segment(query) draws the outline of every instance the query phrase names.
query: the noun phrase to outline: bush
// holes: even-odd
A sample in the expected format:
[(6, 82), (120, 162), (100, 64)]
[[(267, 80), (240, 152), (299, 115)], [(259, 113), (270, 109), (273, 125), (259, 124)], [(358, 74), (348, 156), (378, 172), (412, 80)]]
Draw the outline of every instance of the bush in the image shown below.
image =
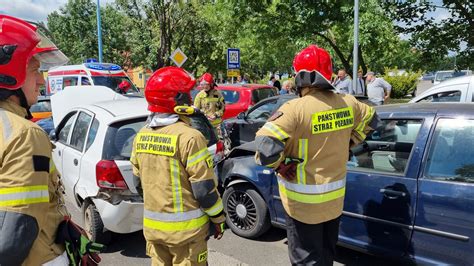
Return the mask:
[[(385, 73), (386, 73), (383, 77), (392, 87), (390, 98), (402, 98), (409, 94), (412, 94), (416, 89), (418, 81), (422, 74), (422, 71), (412, 72), (409, 71), (401, 73), (398, 69), (385, 69)], [(390, 75), (387, 74), (390, 73)]]

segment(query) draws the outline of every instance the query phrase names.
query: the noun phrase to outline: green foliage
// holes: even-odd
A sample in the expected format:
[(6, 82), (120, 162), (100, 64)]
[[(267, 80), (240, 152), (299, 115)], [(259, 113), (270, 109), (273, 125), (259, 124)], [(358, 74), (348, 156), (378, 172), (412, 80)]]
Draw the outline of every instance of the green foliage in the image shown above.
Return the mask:
[(416, 88), (417, 83), (423, 72), (420, 70), (416, 72), (410, 72), (410, 71), (402, 73), (397, 69), (391, 69), (385, 68), (385, 74), (383, 77), (388, 83), (392, 85), (392, 89), (390, 97), (398, 99), (398, 98), (402, 98), (409, 94), (411, 94)]
[[(48, 15), (48, 28), (54, 38), (56, 45), (70, 58), (70, 64), (82, 63), (86, 58), (98, 58), (97, 22), (96, 17), (96, 5), (90, 0), (69, 0), (64, 6)], [(103, 62), (111, 62), (123, 65), (126, 59), (123, 55), (124, 51), (128, 51), (127, 38), (127, 29), (124, 23), (125, 17), (115, 9), (108, 5), (106, 8), (101, 8), (102, 20), (103, 52)]]

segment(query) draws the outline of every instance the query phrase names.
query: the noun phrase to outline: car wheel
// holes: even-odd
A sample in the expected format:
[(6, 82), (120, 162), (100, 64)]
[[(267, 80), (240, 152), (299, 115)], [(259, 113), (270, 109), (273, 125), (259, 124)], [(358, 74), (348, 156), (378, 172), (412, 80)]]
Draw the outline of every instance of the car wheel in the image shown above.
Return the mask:
[(92, 241), (103, 244), (108, 244), (111, 239), (111, 232), (104, 230), (104, 225), (100, 216), (94, 204), (90, 203), (84, 208), (84, 229), (89, 239)]
[(236, 185), (226, 188), (223, 197), (223, 201), (226, 213), (226, 220), (227, 224), (234, 233), (245, 238), (256, 238), (266, 232), (270, 227), (269, 213), (267, 205), (262, 197), (259, 193), (249, 186)]

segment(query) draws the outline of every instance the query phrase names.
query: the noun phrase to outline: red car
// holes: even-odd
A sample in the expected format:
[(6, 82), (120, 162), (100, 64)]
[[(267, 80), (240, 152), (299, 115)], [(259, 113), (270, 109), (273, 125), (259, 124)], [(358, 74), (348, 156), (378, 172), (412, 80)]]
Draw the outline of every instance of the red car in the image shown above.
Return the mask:
[[(277, 95), (277, 90), (273, 87), (268, 85), (258, 84), (218, 84), (217, 88), (222, 94), (225, 100), (226, 105), (224, 114), (223, 119), (235, 117), (240, 113), (246, 111), (247, 109), (263, 99)], [(198, 90), (194, 90), (191, 92), (193, 97), (200, 91), (198, 86)]]

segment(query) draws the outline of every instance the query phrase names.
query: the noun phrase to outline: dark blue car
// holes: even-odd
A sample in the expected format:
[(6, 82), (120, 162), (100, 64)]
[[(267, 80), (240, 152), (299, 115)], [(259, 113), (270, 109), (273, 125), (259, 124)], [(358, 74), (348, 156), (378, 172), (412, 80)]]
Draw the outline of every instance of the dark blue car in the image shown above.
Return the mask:
[[(381, 106), (376, 109), (384, 124), (361, 144), (351, 150), (352, 155), (347, 165), (345, 205), (340, 227), (339, 244), (359, 251), (398, 258), (424, 264), (474, 265), (474, 105), (470, 104), (410, 104)], [(256, 165), (254, 161), (255, 148), (252, 141), (234, 149), (227, 160), (220, 163), (217, 168), (220, 183), (225, 190), (223, 197), (229, 227), (238, 235), (253, 239), (265, 232), (271, 225), (284, 227), (285, 217), (278, 190), (275, 172), (268, 168)]]

